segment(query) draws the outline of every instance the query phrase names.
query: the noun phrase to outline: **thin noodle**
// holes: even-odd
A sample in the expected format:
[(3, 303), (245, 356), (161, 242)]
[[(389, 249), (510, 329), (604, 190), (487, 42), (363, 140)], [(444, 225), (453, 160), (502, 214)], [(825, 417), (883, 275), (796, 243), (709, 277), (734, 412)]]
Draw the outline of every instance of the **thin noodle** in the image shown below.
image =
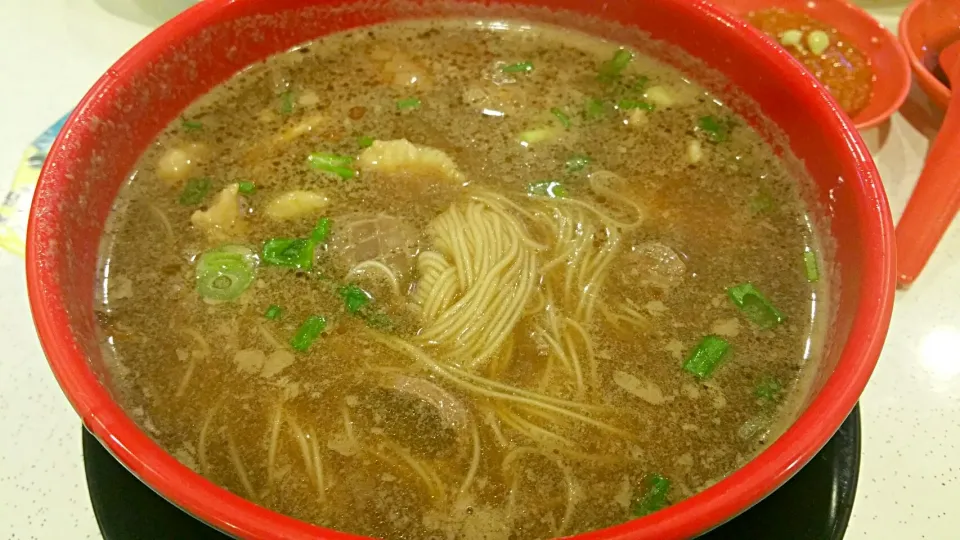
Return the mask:
[(268, 485), (272, 486), (275, 479), (275, 469), (274, 467), (278, 443), (282, 422), (282, 404), (278, 403), (272, 419), (269, 434), (268, 457), (267, 461)]
[(472, 425), (471, 435), (473, 443), (473, 451), (471, 464), (466, 477), (461, 485), (459, 492), (461, 494), (467, 491), (471, 486), (476, 476), (477, 471), (479, 467), (481, 455), (481, 447), (480, 443), (479, 432), (475, 424)]
[(169, 219), (161, 209), (152, 204), (146, 204), (147, 208), (157, 217), (163, 227), (166, 236), (169, 241), (174, 241), (176, 237), (174, 230)]
[(245, 468), (239, 455), (239, 452), (232, 436), (227, 431), (226, 436), (228, 444), (228, 452), (231, 460), (237, 472), (241, 482), (247, 494), (248, 498), (253, 499), (257, 496), (249, 479)]
[(373, 260), (369, 260), (360, 263), (353, 267), (347, 274), (347, 278), (360, 274), (369, 268), (375, 269), (385, 276), (389, 282), (395, 296), (402, 296), (399, 279), (395, 273), (390, 268), (380, 261)]
[(191, 379), (195, 369), (196, 365), (196, 360), (191, 357), (189, 363), (185, 372), (179, 384), (175, 393), (175, 397), (182, 397)]
[(198, 345), (201, 353), (203, 357), (209, 357), (211, 350), (206, 340), (202, 337), (200, 333), (195, 330), (191, 328), (183, 328), (182, 331), (194, 339)]
[(308, 477), (313, 477), (315, 473), (306, 438), (301, 428), (292, 415), (287, 415), (286, 420), (287, 424), (291, 427), (292, 431), (291, 435), (299, 447), (304, 464)]
[(216, 413), (222, 404), (225, 398), (221, 397), (215, 405), (208, 411), (201, 428), (198, 444), (198, 455), (200, 463), (205, 475), (210, 475), (210, 470), (209, 463), (206, 456), (207, 433)]
[(309, 442), (314, 465), (315, 476), (315, 480), (318, 492), (318, 500), (322, 502), (325, 497), (324, 473), (319, 451), (316, 434), (312, 431), (309, 434)]

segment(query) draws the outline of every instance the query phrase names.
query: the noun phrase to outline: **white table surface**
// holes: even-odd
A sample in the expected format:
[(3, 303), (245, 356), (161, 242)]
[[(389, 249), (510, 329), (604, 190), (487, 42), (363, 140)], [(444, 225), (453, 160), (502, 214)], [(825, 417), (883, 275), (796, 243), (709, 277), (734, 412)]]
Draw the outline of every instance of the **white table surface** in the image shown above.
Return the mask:
[[(960, 481), (960, 263), (960, 220), (956, 220), (923, 275), (908, 292), (899, 292), (889, 336), (877, 369), (861, 401), (864, 437), (859, 487), (847, 538), (879, 540), (960, 539)], [(80, 442), (80, 422), (59, 389), (43, 357), (28, 311), (23, 260), (0, 250), (0, 538), (78, 539), (100, 538), (84, 480)], [(72, 107), (108, 66), (150, 30), (151, 16), (115, 7), (131, 0), (0, 0), (0, 193), (1, 197), (27, 143)], [(864, 135), (871, 143), (896, 217), (901, 212), (919, 171), (928, 141), (900, 115), (895, 117), (886, 136), (875, 130)], [(880, 20), (894, 29), (899, 8), (895, 6), (874, 11)], [(149, 0), (160, 4), (185, 0)]]

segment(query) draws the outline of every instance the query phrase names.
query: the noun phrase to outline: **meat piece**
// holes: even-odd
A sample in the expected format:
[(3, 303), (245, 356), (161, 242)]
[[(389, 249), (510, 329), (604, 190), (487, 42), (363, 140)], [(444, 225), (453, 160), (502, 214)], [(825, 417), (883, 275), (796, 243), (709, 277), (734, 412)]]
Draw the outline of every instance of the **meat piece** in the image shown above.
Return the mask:
[(442, 151), (431, 147), (416, 145), (405, 139), (387, 141), (374, 141), (373, 145), (363, 151), (359, 157), (359, 165), (362, 170), (389, 173), (437, 173), (453, 182), (463, 183), (465, 178), (451, 157)]
[(207, 151), (205, 146), (195, 143), (169, 149), (158, 159), (156, 171), (158, 177), (171, 186), (179, 186), (194, 173), (197, 162), (206, 155)]
[(326, 208), (329, 204), (329, 198), (322, 193), (316, 191), (294, 190), (283, 193), (276, 197), (267, 204), (265, 212), (268, 217), (275, 220), (289, 220), (312, 214)]
[(238, 184), (231, 184), (218, 193), (210, 207), (206, 210), (198, 210), (192, 214), (191, 219), (192, 224), (202, 230), (213, 240), (224, 240), (245, 233), (245, 224), (242, 220), (241, 203)]
[(432, 85), (432, 75), (425, 64), (412, 58), (411, 56), (399, 51), (386, 48), (377, 48), (371, 51), (371, 59), (378, 62), (382, 62), (382, 70), (381, 74), (383, 82), (390, 84), (398, 88), (420, 87), (429, 89)]

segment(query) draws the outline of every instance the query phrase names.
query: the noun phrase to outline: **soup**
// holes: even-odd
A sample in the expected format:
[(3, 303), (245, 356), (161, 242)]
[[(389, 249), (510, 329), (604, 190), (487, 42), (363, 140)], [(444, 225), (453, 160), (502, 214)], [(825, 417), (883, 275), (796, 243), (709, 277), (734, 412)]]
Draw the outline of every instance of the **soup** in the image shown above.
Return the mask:
[(99, 317), (114, 374), (132, 414), (154, 439), (188, 467), (249, 500), (296, 518), (343, 531), (388, 538), (543, 538), (592, 530), (649, 514), (706, 488), (750, 459), (775, 435), (771, 428), (792, 418), (811, 351), (819, 351), (819, 256), (796, 180), (748, 123), (679, 72), (627, 48), (559, 28), (518, 23), (449, 21), (396, 23), (329, 36), (250, 67), (193, 104), (145, 152), (118, 198), (103, 244)]

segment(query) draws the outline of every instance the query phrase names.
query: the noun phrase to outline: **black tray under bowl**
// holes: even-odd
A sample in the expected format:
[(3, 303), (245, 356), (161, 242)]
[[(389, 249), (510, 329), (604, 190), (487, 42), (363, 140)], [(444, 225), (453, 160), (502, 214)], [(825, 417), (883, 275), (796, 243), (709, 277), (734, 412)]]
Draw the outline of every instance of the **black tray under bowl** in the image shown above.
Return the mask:
[[(837, 540), (843, 538), (852, 509), (859, 471), (860, 451), (860, 415), (856, 407), (835, 435), (811, 462), (778, 490), (733, 520), (701, 537), (707, 540), (741, 540), (760, 539), (795, 540)], [(106, 540), (219, 540), (227, 537), (188, 515), (159, 496), (124, 468), (87, 430), (83, 429), (83, 450), (86, 474), (91, 501), (102, 534)]]

